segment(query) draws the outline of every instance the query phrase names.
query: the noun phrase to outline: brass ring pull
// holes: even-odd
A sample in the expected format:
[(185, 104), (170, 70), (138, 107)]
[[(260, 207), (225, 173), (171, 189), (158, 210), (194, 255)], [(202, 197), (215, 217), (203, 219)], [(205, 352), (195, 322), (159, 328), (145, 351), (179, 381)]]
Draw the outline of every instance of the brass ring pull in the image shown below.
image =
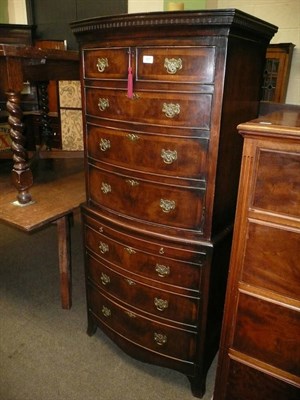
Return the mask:
[(165, 57), (164, 66), (169, 74), (173, 74), (173, 75), (177, 73), (177, 71), (182, 69), (182, 59), (180, 58), (170, 58), (172, 59), (166, 58)]
[(170, 103), (163, 103), (163, 106), (162, 111), (165, 115), (166, 117), (170, 118), (174, 118), (175, 116), (180, 114), (181, 109), (179, 104), (177, 102), (176, 104)]
[(160, 333), (154, 332), (154, 340), (157, 345), (161, 346), (166, 344), (167, 342), (167, 335)]
[(161, 152), (161, 157), (163, 160), (165, 164), (171, 164), (175, 161), (177, 160), (177, 151), (175, 150), (168, 150), (162, 149)]
[(103, 112), (104, 111), (109, 107), (109, 100), (106, 98), (99, 98), (98, 101), (98, 106), (99, 110)]
[(158, 311), (162, 311), (161, 312), (167, 309), (168, 307), (168, 302), (169, 301), (158, 298), (155, 297), (154, 302), (154, 304)]
[(160, 207), (164, 213), (168, 213), (175, 209), (176, 205), (175, 201), (172, 200), (162, 199), (160, 201)]
[(109, 66), (108, 61), (108, 59), (106, 58), (99, 58), (98, 57), (96, 66), (99, 72), (103, 73), (108, 66)]
[(106, 150), (110, 149), (111, 145), (110, 140), (102, 138), (100, 140), (99, 147), (101, 151), (105, 152)]

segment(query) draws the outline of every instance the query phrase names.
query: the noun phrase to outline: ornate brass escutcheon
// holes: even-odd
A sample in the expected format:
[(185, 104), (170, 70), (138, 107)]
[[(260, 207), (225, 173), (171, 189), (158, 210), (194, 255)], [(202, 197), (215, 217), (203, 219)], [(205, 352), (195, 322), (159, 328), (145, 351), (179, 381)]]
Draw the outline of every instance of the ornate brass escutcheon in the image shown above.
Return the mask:
[(100, 140), (99, 147), (101, 151), (105, 152), (106, 150), (110, 149), (111, 145), (110, 140), (102, 138)]
[(164, 65), (164, 66), (169, 74), (176, 74), (178, 70), (181, 70), (182, 68), (182, 59), (180, 58), (165, 58)]
[(126, 179), (126, 183), (133, 187), (138, 186), (139, 184), (139, 182), (133, 179)]
[(131, 255), (136, 253), (136, 251), (131, 247), (128, 246), (124, 248), (128, 253), (129, 254)]
[(110, 277), (106, 274), (102, 272), (101, 274), (101, 278), (100, 278), (103, 285), (105, 286), (110, 283)]
[(109, 107), (109, 99), (105, 98), (99, 98), (98, 101), (98, 106), (99, 110), (103, 112), (104, 111)]
[(111, 191), (111, 186), (109, 184), (102, 182), (101, 187), (101, 191), (105, 194), (111, 193), (112, 189)]
[(165, 164), (171, 164), (175, 161), (177, 160), (177, 151), (175, 150), (168, 150), (162, 149), (161, 152), (161, 157), (163, 160)]
[(139, 135), (130, 133), (129, 134), (128, 132), (127, 137), (130, 141), (134, 142), (140, 139)]
[(109, 251), (109, 247), (106, 243), (102, 242), (100, 242), (99, 246), (98, 246), (101, 253), (104, 254), (108, 252)]
[(175, 201), (172, 200), (162, 199), (160, 201), (160, 208), (161, 208), (163, 212), (168, 213), (175, 209), (176, 205)]
[(181, 110), (180, 106), (177, 102), (176, 104), (172, 103), (163, 103), (163, 106), (162, 111), (165, 115), (166, 117), (170, 118), (174, 118), (175, 116), (180, 114), (180, 110)]
[(96, 64), (98, 71), (102, 73), (102, 71), (103, 73), (108, 66), (109, 66), (108, 59), (106, 58), (98, 58), (97, 60), (97, 64)]
[(161, 346), (167, 343), (167, 335), (160, 333), (154, 332), (154, 340), (157, 345)]
[(168, 302), (169, 301), (158, 298), (155, 297), (154, 302), (154, 304), (158, 311), (163, 311), (168, 308)]
[(128, 310), (124, 312), (131, 318), (136, 318), (136, 314), (135, 314), (132, 312)]
[(111, 310), (105, 306), (103, 305), (102, 307), (102, 311), (101, 309), (103, 315), (106, 317), (110, 317), (111, 315)]
[(125, 280), (128, 284), (128, 285), (132, 286), (136, 285), (136, 282), (128, 278), (125, 278)]
[(159, 277), (165, 277), (169, 275), (170, 275), (170, 268), (171, 267), (160, 264), (157, 263), (155, 267), (155, 271), (156, 271)]

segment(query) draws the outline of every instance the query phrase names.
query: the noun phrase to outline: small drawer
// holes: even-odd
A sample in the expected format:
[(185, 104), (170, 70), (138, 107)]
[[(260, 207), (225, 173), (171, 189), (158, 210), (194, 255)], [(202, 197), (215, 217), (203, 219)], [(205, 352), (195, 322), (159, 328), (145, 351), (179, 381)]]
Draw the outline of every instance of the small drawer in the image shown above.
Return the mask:
[(205, 189), (197, 187), (177, 186), (174, 184), (164, 184), (158, 181), (150, 181), (132, 176), (128, 176), (118, 173), (112, 173), (89, 164), (88, 171), (89, 193), (89, 200), (103, 208), (109, 209), (118, 213), (154, 223), (166, 225), (186, 229), (201, 230), (203, 225), (204, 213), (204, 203)]
[(196, 345), (197, 333), (176, 328), (145, 317), (120, 303), (109, 298), (92, 286), (88, 285), (87, 291), (88, 305), (90, 312), (96, 315), (99, 320), (108, 327), (122, 336), (129, 339), (130, 342), (148, 349), (154, 352), (158, 352), (169, 357), (175, 358), (180, 360), (194, 362), (196, 354)]
[(118, 267), (135, 275), (139, 279), (146, 279), (173, 287), (173, 290), (185, 289), (198, 294), (206, 258), (206, 253), (185, 252), (180, 249), (166, 246), (164, 243), (153, 243), (144, 241), (133, 236), (124, 235), (117, 231), (114, 231), (103, 224), (97, 223), (97, 227), (90, 218), (85, 218), (84, 232), (86, 248), (98, 256), (96, 257), (106, 265), (113, 265)]
[(113, 165), (158, 174), (196, 179), (205, 179), (207, 174), (207, 158), (208, 138), (190, 137), (186, 138), (168, 135), (164, 136), (153, 134), (145, 134), (142, 132), (135, 132), (94, 126), (88, 124), (87, 129), (88, 152), (88, 157)]
[(214, 83), (215, 67), (215, 47), (200, 47), (141, 47), (137, 48), (137, 75), (136, 79), (139, 81), (155, 81), (179, 83), (210, 84)]
[(136, 276), (127, 273), (118, 268), (110, 268), (92, 257), (88, 255), (86, 260), (87, 274), (88, 278), (95, 284), (110, 295), (117, 298), (132, 307), (154, 315), (156, 317), (192, 326), (197, 326), (197, 321), (199, 305), (199, 297), (192, 297), (156, 288), (139, 281)]
[(83, 50), (84, 74), (84, 79), (107, 79), (122, 80), (127, 79), (128, 69), (128, 56), (129, 48), (97, 48), (99, 49)]
[(116, 90), (89, 88), (85, 88), (86, 94), (86, 114), (106, 120), (111, 120), (125, 122), (132, 122), (144, 124), (177, 127), (182, 127), (209, 130), (211, 122), (210, 119), (211, 111), (212, 93), (187, 93), (145, 92), (135, 92), (132, 99), (128, 98), (126, 91)]

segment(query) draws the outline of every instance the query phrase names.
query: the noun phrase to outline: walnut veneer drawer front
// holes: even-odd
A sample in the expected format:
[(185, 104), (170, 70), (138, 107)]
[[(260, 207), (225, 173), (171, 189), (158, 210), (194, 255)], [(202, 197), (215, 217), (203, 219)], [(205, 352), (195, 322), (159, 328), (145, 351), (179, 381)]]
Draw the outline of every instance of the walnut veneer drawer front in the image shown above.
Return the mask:
[(129, 306), (145, 312), (162, 319), (172, 321), (176, 323), (196, 326), (197, 324), (199, 298), (183, 295), (153, 287), (139, 281), (138, 277), (116, 268), (112, 269), (92, 257), (88, 257), (87, 268), (87, 273), (90, 280), (108, 294), (121, 300)]
[(193, 361), (195, 354), (196, 338), (196, 334), (192, 332), (178, 329), (151, 319), (143, 317), (142, 315), (109, 298), (92, 286), (88, 286), (88, 294), (89, 304), (93, 305), (91, 309), (100, 320), (120, 335), (122, 335), (138, 345), (143, 346), (153, 351), (159, 351), (166, 356), (178, 358), (187, 361)]
[[(236, 350), (249, 356), (273, 366), (296, 376), (300, 377), (300, 348), (299, 344), (300, 330), (300, 314), (298, 310), (270, 302), (241, 293), (238, 300), (238, 306), (236, 326), (233, 342), (233, 346)], [(258, 318), (263, 315), (265, 318)]]
[(200, 94), (175, 93), (171, 94), (162, 92), (135, 92), (135, 99), (128, 99), (126, 91), (116, 90), (109, 90), (90, 88), (86, 88), (86, 114), (100, 118), (118, 121), (124, 121), (140, 123), (146, 123), (152, 125), (160, 125), (204, 129), (208, 130), (210, 127), (210, 114), (212, 94)]
[(255, 188), (253, 195), (253, 206), (259, 208), (293, 216), (300, 218), (300, 154), (298, 153), (289, 151), (283, 152), (282, 151), (259, 149), (259, 155), (257, 160), (258, 164), (258, 173), (256, 177)]
[[(140, 279), (145, 278), (178, 288), (182, 288), (199, 293), (202, 271), (205, 261), (205, 254), (201, 255), (182, 251), (178, 249), (165, 246), (163, 242), (153, 244), (140, 240), (134, 236), (119, 235), (119, 237), (105, 226), (101, 224), (101, 232), (95, 230), (95, 227), (85, 225), (84, 230), (86, 247), (100, 258), (104, 264), (120, 267), (134, 274)], [(194, 257), (194, 264), (192, 258), (189, 263), (183, 260)], [(162, 256), (162, 254), (169, 254), (169, 256)]]
[(128, 48), (104, 48), (98, 49), (85, 50), (83, 55), (84, 59), (84, 78), (95, 79), (127, 79), (128, 71)]
[(215, 66), (215, 47), (159, 47), (137, 47), (137, 80), (167, 81), (178, 82), (193, 83), (210, 84), (214, 82)]
[(129, 167), (142, 171), (177, 177), (183, 177), (197, 179), (205, 179), (207, 172), (207, 155), (208, 139), (194, 137), (186, 138), (169, 135), (165, 136), (113, 129), (88, 125), (87, 129), (88, 135), (88, 156), (96, 160), (122, 167)]
[(162, 184), (158, 181), (149, 181), (135, 178), (135, 176), (127, 176), (105, 171), (90, 165), (88, 177), (90, 189), (90, 200), (103, 207), (140, 219), (157, 223), (175, 226), (186, 229), (200, 230), (203, 222), (202, 220), (203, 212), (205, 189)]

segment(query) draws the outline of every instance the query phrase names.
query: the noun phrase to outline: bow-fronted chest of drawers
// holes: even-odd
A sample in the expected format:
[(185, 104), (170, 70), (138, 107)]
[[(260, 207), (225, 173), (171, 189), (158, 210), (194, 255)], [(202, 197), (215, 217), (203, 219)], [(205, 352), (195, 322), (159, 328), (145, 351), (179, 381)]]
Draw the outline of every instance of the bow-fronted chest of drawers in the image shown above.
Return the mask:
[(98, 326), (127, 353), (141, 360), (178, 370), (189, 377), (194, 395), (201, 397), (205, 390), (205, 377), (218, 348), (241, 157), (242, 141), (236, 130), (238, 123), (257, 116), (266, 48), (277, 28), (237, 10), (217, 10), (193, 12), (163, 12), (103, 17), (74, 22), (71, 26), (81, 48), (87, 202), (82, 208), (84, 237), (88, 318), (88, 333), (93, 334)]

